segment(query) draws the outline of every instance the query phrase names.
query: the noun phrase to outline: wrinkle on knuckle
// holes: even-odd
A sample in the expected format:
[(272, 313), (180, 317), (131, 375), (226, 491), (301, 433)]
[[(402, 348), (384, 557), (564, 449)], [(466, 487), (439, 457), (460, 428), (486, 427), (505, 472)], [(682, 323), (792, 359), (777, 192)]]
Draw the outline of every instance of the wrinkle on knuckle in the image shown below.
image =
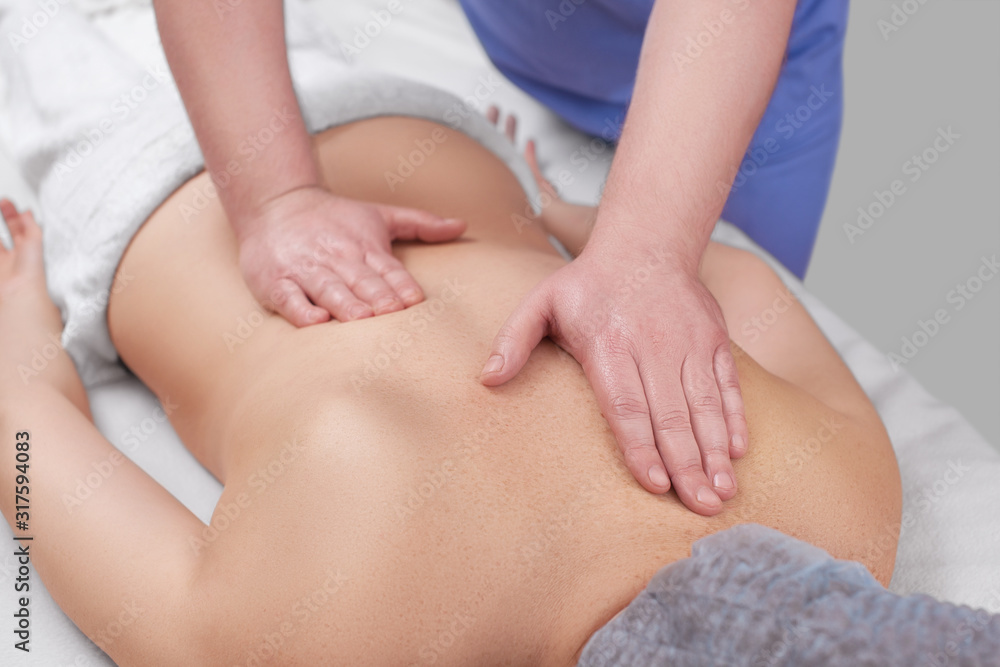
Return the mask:
[(726, 375), (718, 380), (718, 384), (721, 391), (726, 392), (739, 392), (741, 391), (738, 377)]
[(704, 470), (700, 461), (693, 459), (689, 459), (676, 463), (672, 468), (672, 477), (684, 480), (691, 480), (692, 478), (704, 475)]
[(621, 450), (627, 467), (631, 469), (637, 468), (650, 453), (656, 453), (655, 445), (650, 442), (634, 441), (621, 444)]
[(320, 279), (315, 288), (317, 295), (326, 295), (338, 285), (340, 281), (330, 276), (325, 276)]
[(360, 288), (364, 286), (365, 282), (372, 278), (366, 274), (352, 274), (354, 273), (345, 275), (341, 274), (340, 277), (344, 283), (351, 291), (356, 293)]
[(649, 415), (648, 406), (644, 400), (638, 396), (630, 394), (621, 394), (610, 399), (609, 406), (609, 412), (611, 417), (621, 420), (649, 419)]
[(496, 334), (494, 341), (494, 347), (497, 347), (505, 349), (511, 349), (517, 347), (519, 341), (517, 337), (510, 328), (504, 327)]
[(689, 404), (689, 409), (692, 416), (699, 416), (721, 414), (721, 402), (719, 397), (709, 394), (699, 394), (690, 399)]
[(604, 357), (613, 359), (623, 357), (632, 358), (635, 348), (634, 343), (630, 336), (623, 332), (619, 331), (606, 333), (598, 338), (594, 343), (595, 348), (601, 352)]
[(653, 421), (654, 427), (657, 432), (668, 434), (676, 434), (688, 432), (691, 430), (690, 418), (688, 412), (684, 410), (669, 410), (657, 414)]

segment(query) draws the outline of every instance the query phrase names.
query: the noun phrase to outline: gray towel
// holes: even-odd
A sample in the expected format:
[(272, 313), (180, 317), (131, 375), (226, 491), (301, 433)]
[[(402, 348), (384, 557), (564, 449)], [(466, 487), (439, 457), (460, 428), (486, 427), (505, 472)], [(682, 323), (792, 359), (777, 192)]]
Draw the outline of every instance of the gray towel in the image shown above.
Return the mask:
[(797, 667), (840, 665), (851, 666), (949, 667), (1000, 666), (1000, 616), (941, 602), (924, 595), (898, 596), (885, 590), (860, 563), (834, 560), (825, 551), (760, 525), (741, 525), (695, 542), (691, 557), (662, 568), (629, 607), (591, 637), (578, 663), (580, 667), (704, 666)]

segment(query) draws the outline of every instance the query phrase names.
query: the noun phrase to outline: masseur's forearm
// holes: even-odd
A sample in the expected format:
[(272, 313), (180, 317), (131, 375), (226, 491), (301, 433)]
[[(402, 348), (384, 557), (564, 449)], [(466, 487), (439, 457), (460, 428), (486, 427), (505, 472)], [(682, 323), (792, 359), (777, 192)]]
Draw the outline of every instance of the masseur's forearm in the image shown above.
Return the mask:
[[(663, 238), (667, 249), (683, 268), (695, 272), (712, 229), (722, 209), (737, 166), (767, 106), (785, 54), (795, 0), (657, 0), (646, 32), (633, 99), (596, 221), (594, 236), (604, 236), (616, 229), (628, 230), (628, 237)], [(711, 43), (700, 47), (700, 54), (688, 50), (689, 40), (697, 45), (699, 32), (713, 35), (707, 24), (716, 28)]]
[(199, 0), (153, 0), (164, 49), (205, 158), (207, 168), (216, 176), (228, 172), (229, 179), (217, 179), (221, 201), (234, 224), (277, 196), (294, 189), (319, 183), (319, 174), (291, 82), (284, 35), (283, 6), (281, 0), (253, 0), (219, 12), (221, 4)]

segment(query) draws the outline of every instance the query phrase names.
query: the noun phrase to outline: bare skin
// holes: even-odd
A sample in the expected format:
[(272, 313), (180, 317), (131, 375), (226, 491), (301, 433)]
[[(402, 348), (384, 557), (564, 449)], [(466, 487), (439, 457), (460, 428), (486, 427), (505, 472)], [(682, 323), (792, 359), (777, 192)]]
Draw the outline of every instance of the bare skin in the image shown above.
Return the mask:
[[(484, 388), (477, 377), (492, 332), (533, 285), (565, 264), (547, 242), (541, 224), (560, 225), (560, 205), (519, 231), (510, 218), (525, 211), (525, 195), (504, 165), (473, 141), (450, 130), (432, 159), (391, 193), (383, 177), (402, 149), (437, 128), (426, 121), (387, 117), (334, 128), (314, 138), (326, 185), (332, 192), (384, 205), (410, 206), (469, 221), (463, 239), (446, 245), (396, 244), (393, 251), (428, 296), (422, 304), (381, 317), (301, 328), (261, 310), (240, 274), (236, 240), (221, 208), (210, 208), (186, 225), (179, 210), (205, 183), (204, 173), (183, 186), (159, 208), (135, 237), (118, 270), (131, 280), (110, 302), (109, 326), (122, 359), (162, 400), (178, 406), (169, 418), (187, 447), (225, 486), (211, 531), (131, 462), (123, 461), (84, 504), (70, 515), (60, 498), (114, 450), (90, 423), (80, 383), (64, 355), (25, 386), (14, 369), (62, 325), (44, 293), (37, 231), (26, 217), (5, 206), (18, 246), (0, 258), (0, 457), (13, 462), (16, 431), (32, 431), (33, 561), (55, 599), (88, 636), (97, 637), (131, 600), (145, 611), (106, 651), (121, 665), (244, 665), (255, 655), (268, 664), (467, 665), (573, 665), (589, 636), (629, 603), (661, 566), (687, 556), (694, 540), (738, 523), (759, 522), (864, 564), (885, 584), (891, 577), (900, 512), (899, 474), (886, 432), (858, 384), (802, 308), (792, 300), (765, 331), (748, 336), (745, 324), (773, 306), (784, 290), (774, 273), (749, 254), (710, 243), (700, 273), (725, 314), (745, 400), (751, 447), (734, 465), (741, 489), (715, 517), (694, 515), (672, 494), (652, 495), (634, 481), (579, 364), (545, 340), (515, 379), (497, 389)], [(13, 479), (0, 479), (0, 508), (13, 522)], [(648, 277), (636, 276), (634, 289), (657, 289), (656, 256), (650, 253)]]

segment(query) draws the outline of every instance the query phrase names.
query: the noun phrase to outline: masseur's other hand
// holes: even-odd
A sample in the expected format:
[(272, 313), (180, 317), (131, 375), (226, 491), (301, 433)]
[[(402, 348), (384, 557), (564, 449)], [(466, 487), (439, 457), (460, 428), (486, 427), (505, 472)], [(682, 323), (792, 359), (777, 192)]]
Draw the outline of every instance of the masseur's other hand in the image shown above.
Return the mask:
[(336, 196), (319, 187), (302, 187), (279, 196), (265, 204), (258, 213), (235, 226), (239, 240), (239, 261), (246, 283), (258, 301), (300, 327), (327, 321), (331, 318), (347, 321), (398, 311), (422, 301), (424, 297), (421, 288), (391, 251), (392, 240), (417, 240), (427, 242), (453, 241), (465, 231), (465, 222), (442, 218), (420, 210), (367, 203)]
[(598, 244), (592, 240), (577, 259), (542, 281), (523, 300), (497, 334), (481, 382), (494, 387), (516, 376), (541, 338), (547, 336), (573, 355), (582, 365), (633, 475), (645, 489), (664, 494), (672, 484), (683, 504), (699, 514), (712, 515), (737, 491), (730, 459), (744, 455), (747, 445), (747, 431), (736, 369), (723, 316), (717, 302), (696, 276), (680, 269), (653, 239), (646, 243), (619, 230), (606, 232)]

